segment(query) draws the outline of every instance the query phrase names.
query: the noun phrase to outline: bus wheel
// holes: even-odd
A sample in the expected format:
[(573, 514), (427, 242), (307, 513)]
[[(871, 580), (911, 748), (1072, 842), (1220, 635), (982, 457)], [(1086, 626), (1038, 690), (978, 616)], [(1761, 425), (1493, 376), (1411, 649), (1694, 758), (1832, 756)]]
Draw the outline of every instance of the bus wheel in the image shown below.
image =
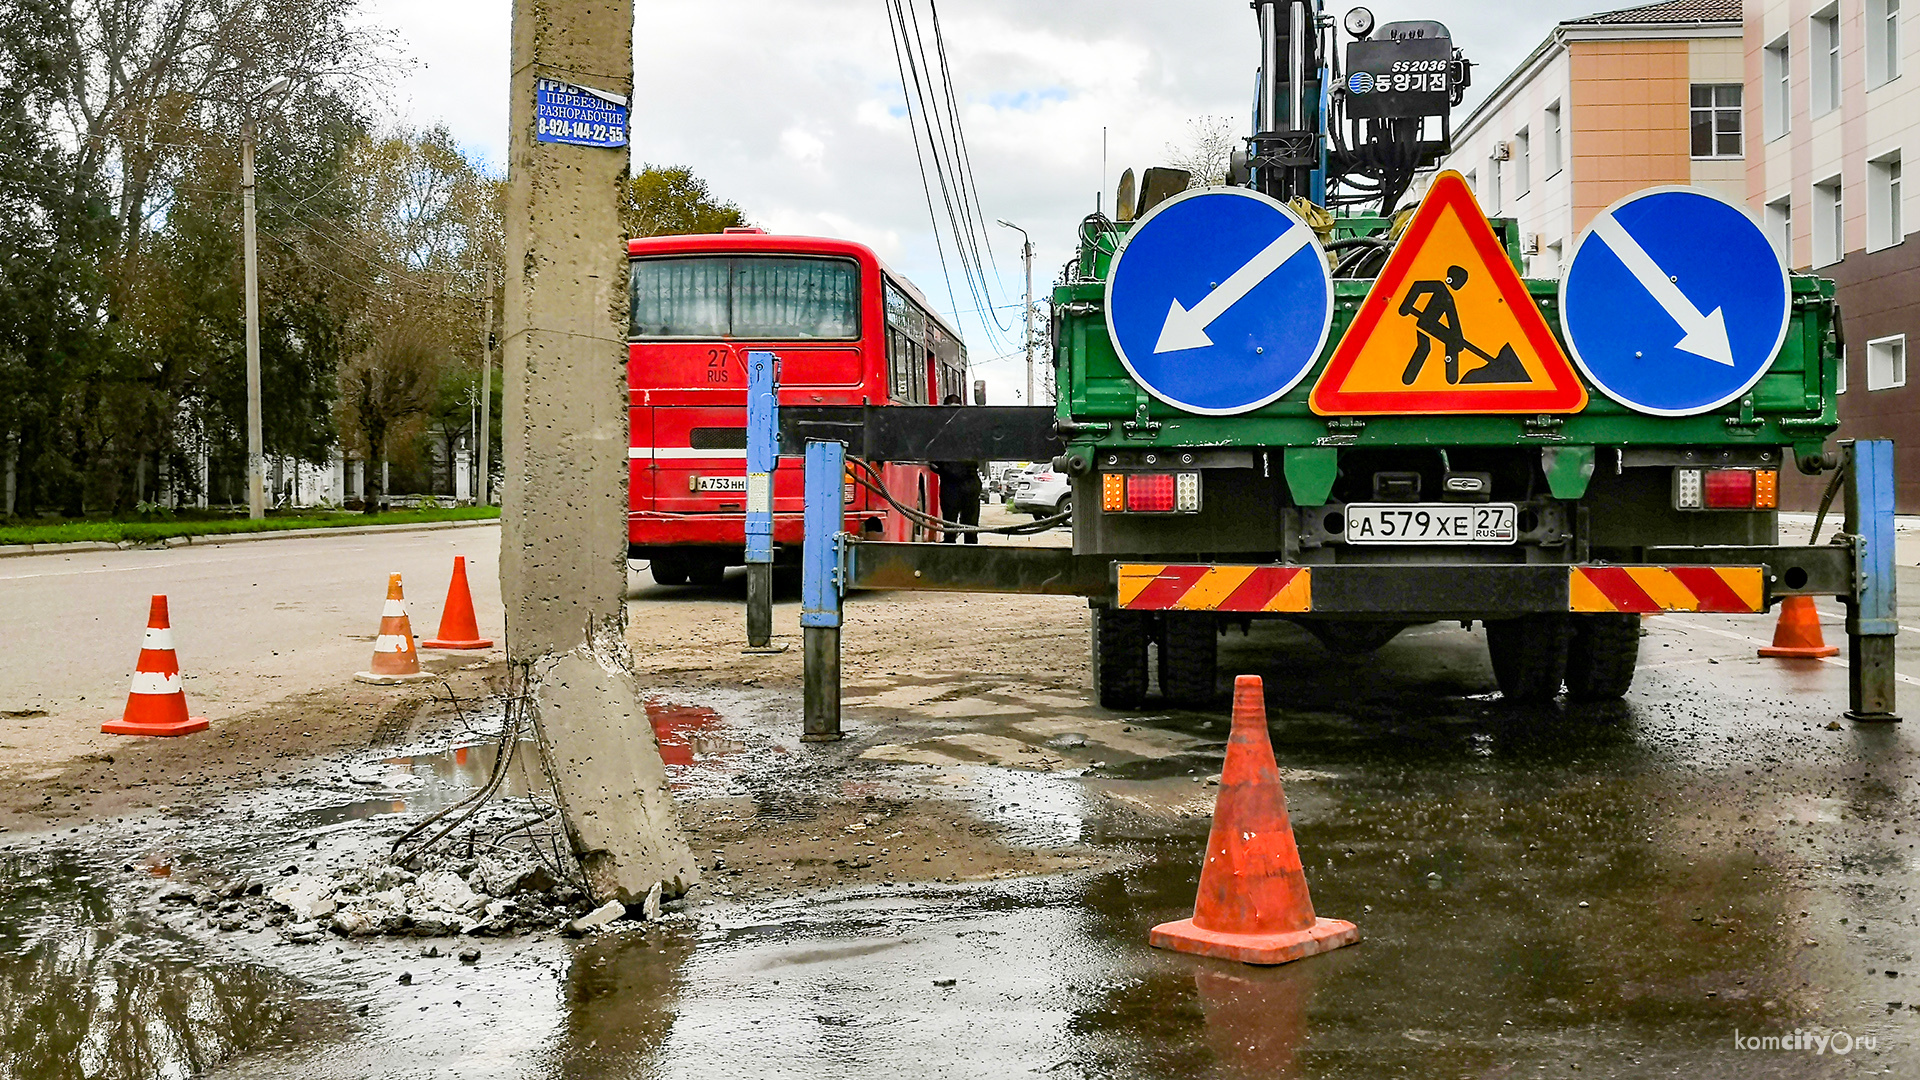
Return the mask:
[(665, 586), (685, 585), (689, 575), (687, 562), (683, 558), (663, 555), (653, 557), (650, 561), (651, 576), (657, 584)]
[(1634, 613), (1619, 614), (1589, 614), (1573, 616), (1566, 677), (1569, 699), (1591, 702), (1615, 700), (1625, 695), (1632, 681), (1639, 653), (1641, 617)]
[(1526, 704), (1539, 704), (1552, 700), (1559, 692), (1568, 667), (1570, 629), (1568, 616), (1559, 614), (1539, 614), (1485, 623), (1490, 657), (1499, 687), (1508, 701)]
[(1147, 659), (1148, 633), (1148, 616), (1143, 613), (1119, 610), (1104, 605), (1092, 608), (1092, 663), (1098, 699), (1102, 707), (1118, 710), (1138, 709), (1145, 701), (1148, 677)]
[(1168, 704), (1199, 708), (1210, 704), (1215, 697), (1217, 676), (1217, 627), (1215, 618), (1210, 612), (1169, 612), (1164, 615), (1165, 629), (1159, 655), (1160, 687)]

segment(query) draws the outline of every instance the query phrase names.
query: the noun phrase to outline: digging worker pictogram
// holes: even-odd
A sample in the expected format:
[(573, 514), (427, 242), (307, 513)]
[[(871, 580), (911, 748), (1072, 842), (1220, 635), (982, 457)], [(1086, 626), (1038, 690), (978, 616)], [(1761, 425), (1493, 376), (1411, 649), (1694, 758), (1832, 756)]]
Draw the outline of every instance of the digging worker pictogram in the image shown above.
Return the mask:
[[(1461, 327), (1454, 293), (1465, 286), (1470, 277), (1464, 268), (1456, 265), (1449, 267), (1444, 281), (1428, 280), (1414, 282), (1397, 309), (1400, 316), (1413, 316), (1419, 332), (1414, 351), (1402, 375), (1402, 385), (1412, 386), (1423, 371), (1437, 338), (1443, 349), (1446, 381), (1450, 385), (1499, 383), (1527, 383), (1530, 377), (1510, 344), (1503, 344), (1498, 354), (1492, 354), (1468, 341)], [(1459, 357), (1464, 350), (1484, 359), (1485, 363), (1462, 374)]]

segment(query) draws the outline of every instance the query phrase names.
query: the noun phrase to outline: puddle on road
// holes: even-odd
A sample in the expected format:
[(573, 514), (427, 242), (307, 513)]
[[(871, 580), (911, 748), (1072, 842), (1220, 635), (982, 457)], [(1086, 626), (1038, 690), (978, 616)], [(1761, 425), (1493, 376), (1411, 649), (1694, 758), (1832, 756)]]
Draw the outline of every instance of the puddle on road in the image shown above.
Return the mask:
[(669, 766), (692, 766), (695, 761), (725, 756), (745, 750), (744, 742), (727, 734), (723, 720), (715, 710), (704, 706), (683, 705), (651, 699), (644, 702), (645, 711), (653, 729), (664, 761)]
[(306, 998), (307, 990), (297, 980), (263, 965), (217, 958), (207, 946), (119, 911), (108, 883), (114, 876), (67, 851), (42, 854), (0, 854), (0, 1075), (30, 1080), (103, 1077), (118, 1080), (194, 1076), (233, 1056), (341, 1034), (345, 1027)]

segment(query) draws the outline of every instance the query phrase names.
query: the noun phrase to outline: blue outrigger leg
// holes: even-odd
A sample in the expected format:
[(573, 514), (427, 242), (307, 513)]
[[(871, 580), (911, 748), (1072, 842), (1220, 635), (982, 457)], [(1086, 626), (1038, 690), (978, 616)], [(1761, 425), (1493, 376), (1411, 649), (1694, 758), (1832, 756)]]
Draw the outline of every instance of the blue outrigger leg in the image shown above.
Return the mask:
[(773, 477), (777, 462), (778, 402), (777, 357), (771, 351), (752, 351), (746, 356), (749, 379), (747, 415), (747, 469), (745, 499), (745, 557), (748, 573), (746, 626), (749, 649), (767, 649), (771, 646), (773, 574)]
[(1845, 530), (1854, 551), (1855, 594), (1848, 604), (1847, 631), (1849, 643), (1849, 719), (1863, 722), (1898, 721), (1895, 698), (1896, 676), (1895, 667), (1898, 620), (1895, 561), (1894, 442), (1887, 440), (1861, 440), (1843, 444), (1846, 457)]
[(805, 448), (805, 486), (802, 609), (804, 704), (803, 741), (829, 741), (841, 738), (840, 679), (840, 633), (846, 562), (847, 538), (844, 529), (845, 446), (840, 442), (809, 440)]

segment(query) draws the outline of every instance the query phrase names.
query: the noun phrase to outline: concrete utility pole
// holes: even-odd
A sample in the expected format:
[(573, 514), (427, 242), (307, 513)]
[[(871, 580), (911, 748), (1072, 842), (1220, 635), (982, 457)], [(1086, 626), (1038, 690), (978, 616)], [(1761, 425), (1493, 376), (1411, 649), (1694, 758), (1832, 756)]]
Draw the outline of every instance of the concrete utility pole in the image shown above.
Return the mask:
[(1032, 263), (1034, 250), (1026, 230), (1005, 220), (998, 220), (999, 225), (1019, 231), (1023, 238), (1022, 256), (1026, 279), (1025, 312), (1026, 393), (1025, 404), (1030, 406), (1036, 404), (1035, 393), (1035, 382), (1033, 316), (1034, 312)]
[(265, 510), (257, 245), (256, 236), (256, 195), (254, 157), (258, 115), (263, 110), (280, 102), (291, 88), (291, 79), (283, 76), (268, 87), (250, 110), (242, 128), (242, 174), (246, 372), (247, 389), (248, 489), (249, 517), (255, 520), (263, 519)]
[[(504, 464), (501, 569), (510, 660), (533, 707), (540, 747), (556, 787), (563, 823), (596, 900), (640, 904), (657, 882), (667, 896), (680, 896), (699, 876), (675, 812), (657, 742), (639, 701), (626, 640), (628, 409), (626, 388), (627, 269), (619, 208), (628, 170), (624, 112), (632, 92), (633, 0), (514, 0), (510, 92), (510, 178), (506, 205), (503, 445)], [(617, 146), (571, 144), (568, 139), (605, 135), (606, 125), (574, 124), (580, 115), (615, 107), (621, 111)], [(538, 114), (536, 93), (566, 95), (568, 119)], [(589, 89), (594, 95), (575, 94), (544, 79)]]
[(492, 345), (493, 298), (494, 284), (490, 267), (483, 272), (483, 317), (480, 335), (482, 376), (479, 406), (478, 444), (477, 451), (478, 474), (475, 486), (476, 505), (486, 506), (491, 504), (490, 479), (490, 423), (491, 419)]
[(256, 238), (256, 198), (254, 168), (255, 121), (250, 117), (244, 124), (242, 136), (242, 172), (245, 330), (247, 405), (246, 419), (248, 451), (247, 488), (250, 520), (264, 519), (264, 461), (262, 417), (257, 245)]

